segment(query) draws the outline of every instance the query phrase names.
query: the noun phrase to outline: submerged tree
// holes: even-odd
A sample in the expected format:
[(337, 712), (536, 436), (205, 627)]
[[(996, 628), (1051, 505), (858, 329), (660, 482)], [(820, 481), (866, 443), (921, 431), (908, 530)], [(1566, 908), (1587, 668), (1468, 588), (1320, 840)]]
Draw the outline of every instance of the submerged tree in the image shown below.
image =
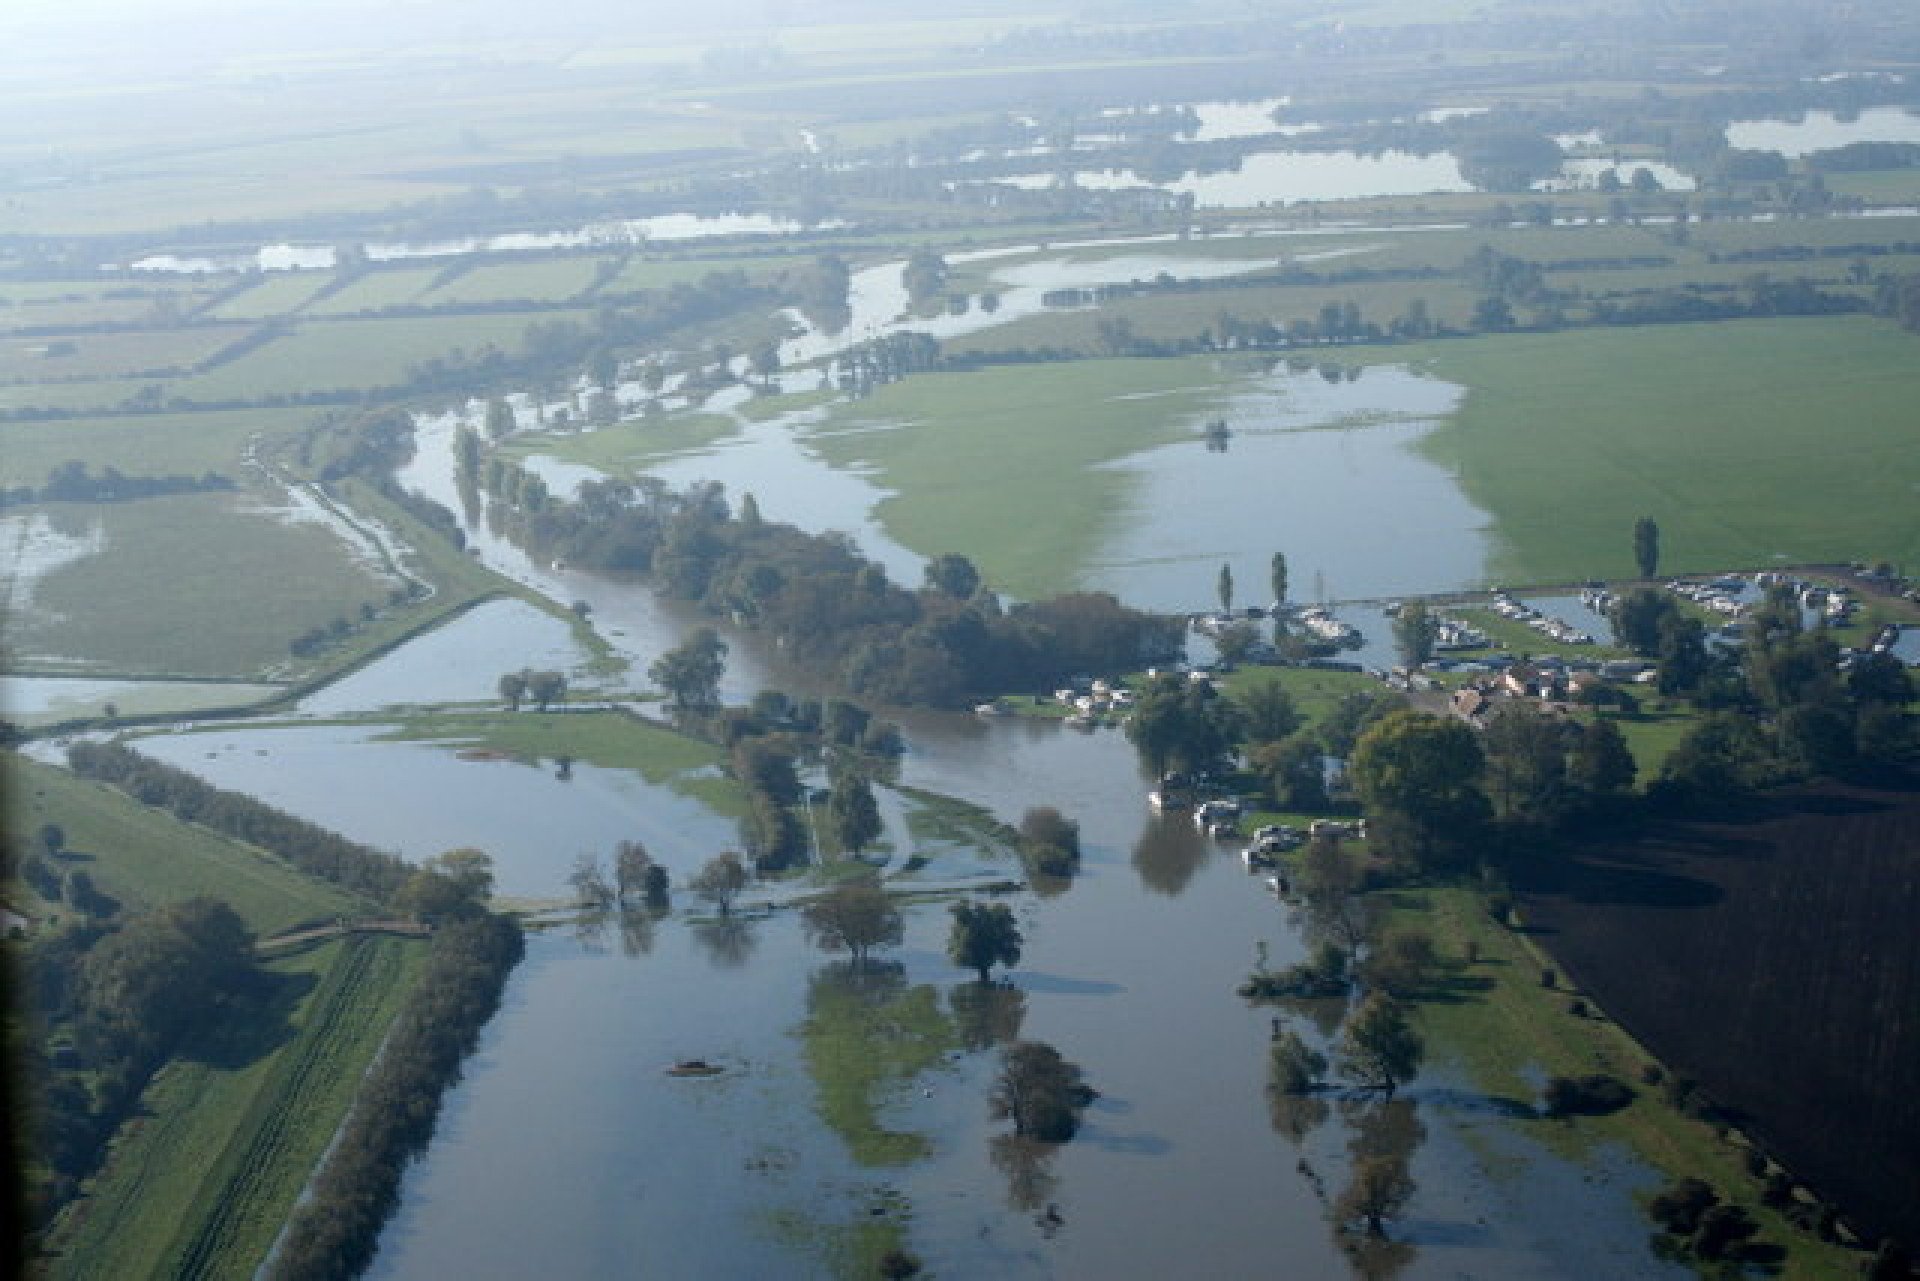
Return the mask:
[(961, 902), (953, 904), (950, 909), (953, 920), (948, 946), (948, 957), (958, 966), (976, 971), (981, 984), (990, 982), (990, 972), (995, 963), (1010, 967), (1019, 963), (1023, 938), (1011, 909), (1003, 904)]
[(1424, 1043), (1411, 1024), (1405, 1007), (1382, 991), (1369, 996), (1350, 1019), (1338, 1047), (1339, 1073), (1364, 1089), (1381, 1091), (1390, 1099), (1397, 1088), (1415, 1075), (1424, 1056)]
[(697, 895), (714, 904), (723, 917), (730, 915), (732, 904), (749, 883), (749, 874), (739, 854), (728, 850), (708, 861), (692, 878), (688, 887)]
[(1018, 1041), (1006, 1046), (992, 1097), (993, 1115), (1013, 1121), (1016, 1136), (1054, 1143), (1070, 1140), (1077, 1131), (1080, 1113), (1098, 1094), (1084, 1082), (1081, 1068), (1063, 1058), (1055, 1048), (1042, 1042)]
[(855, 967), (863, 966), (873, 948), (897, 946), (903, 938), (903, 921), (900, 911), (886, 892), (872, 879), (843, 883), (808, 905), (802, 912), (803, 927), (815, 944), (827, 951), (848, 951)]

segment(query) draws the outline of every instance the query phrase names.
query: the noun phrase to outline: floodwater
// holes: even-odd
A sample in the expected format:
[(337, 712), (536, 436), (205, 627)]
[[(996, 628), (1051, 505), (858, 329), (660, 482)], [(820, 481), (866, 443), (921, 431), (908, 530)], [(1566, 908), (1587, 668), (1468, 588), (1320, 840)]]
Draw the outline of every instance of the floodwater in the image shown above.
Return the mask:
[[(1101, 1092), (1076, 1140), (1033, 1163), (1007, 1165), (987, 1103), (994, 1058), (986, 1047), (955, 1053), (881, 1091), (879, 1118), (889, 1130), (922, 1136), (926, 1155), (907, 1164), (862, 1168), (820, 1115), (801, 1035), (813, 985), (843, 982), (805, 941), (793, 913), (752, 914), (729, 926), (639, 916), (535, 935), (425, 1157), (409, 1170), (372, 1274), (384, 1278), (466, 1275), (830, 1275), (834, 1237), (891, 1197), (908, 1205), (909, 1244), (937, 1274), (1031, 1276), (1344, 1274), (1316, 1187), (1344, 1181), (1352, 1120), (1340, 1110), (1299, 1141), (1274, 1132), (1264, 1091), (1270, 1011), (1248, 1007), (1234, 992), (1264, 942), (1275, 965), (1299, 960), (1305, 945), (1290, 913), (1184, 817), (1148, 815), (1134, 752), (1117, 731), (1080, 734), (1055, 724), (919, 714), (909, 718), (904, 781), (976, 800), (1008, 820), (1033, 804), (1055, 804), (1082, 826), (1086, 870), (1064, 894), (1013, 899), (1027, 943), (1011, 977), (1018, 1035), (1054, 1043)], [(467, 843), (490, 851), (504, 894), (554, 895), (576, 856), (637, 836), (672, 870), (676, 884), (731, 836), (730, 825), (668, 788), (580, 764), (564, 782), (548, 767), (460, 760), (442, 745), (378, 742), (367, 727), (232, 728), (144, 740), (142, 749), (354, 836), (416, 857)], [(1630, 1195), (1647, 1177), (1628, 1161), (1573, 1165), (1541, 1149), (1508, 1114), (1530, 1102), (1483, 1099), (1438, 1065), (1409, 1092), (1428, 1137), (1413, 1153), (1421, 1191), (1408, 1211), (1409, 1277), (1566, 1275), (1583, 1258), (1609, 1258), (1609, 1276), (1659, 1276)], [(929, 987), (948, 1014), (967, 977), (944, 960), (945, 910), (935, 901), (910, 907), (898, 984)], [(709, 1080), (667, 1078), (661, 1068), (697, 1056), (725, 1069)]]
[(1774, 151), (1792, 160), (1817, 151), (1834, 149), (1859, 142), (1895, 142), (1920, 143), (1920, 113), (1904, 107), (1872, 107), (1846, 119), (1830, 111), (1810, 110), (1798, 119), (1765, 119), (1740, 121), (1729, 124), (1726, 135), (1729, 145), (1738, 149)]
[(1461, 388), (1395, 367), (1374, 367), (1353, 381), (1330, 382), (1317, 372), (1279, 372), (1248, 380), (1248, 388), (1206, 416), (1224, 418), (1233, 434), (1225, 452), (1211, 452), (1200, 435), (1108, 464), (1132, 478), (1134, 497), (1112, 522), (1113, 534), (1085, 576), (1088, 583), (1144, 607), (1183, 612), (1207, 607), (1220, 564), (1227, 564), (1257, 602), (1274, 552), (1286, 553), (1298, 599), (1370, 598), (1480, 586), (1484, 580), (1488, 517), (1466, 499), (1448, 471), (1411, 448), (1458, 404)]
[(681, 881), (714, 853), (734, 843), (734, 825), (693, 798), (630, 773), (574, 762), (564, 776), (555, 763), (462, 758), (446, 744), (382, 740), (380, 727), (338, 725), (251, 727), (243, 725), (139, 740), (140, 751), (200, 775), (219, 787), (241, 791), (356, 840), (416, 861), (462, 846), (483, 848), (494, 860), (497, 892), (510, 897), (567, 898), (566, 878), (581, 853), (609, 858), (618, 840), (637, 839)]
[(110, 703), (121, 716), (186, 714), (212, 707), (243, 706), (270, 697), (280, 686), (253, 683), (148, 680), (61, 676), (36, 676), (0, 675), (0, 717), (28, 726), (102, 715)]
[[(1455, 158), (1446, 152), (1423, 156), (1396, 150), (1369, 154), (1344, 150), (1321, 152), (1257, 152), (1243, 157), (1238, 169), (1211, 173), (1190, 172), (1170, 182), (1158, 183), (1129, 169), (1086, 170), (1072, 174), (1076, 185), (1097, 191), (1148, 187), (1192, 196), (1197, 207), (1207, 209), (1249, 208), (1296, 203), (1472, 191)], [(1057, 175), (1048, 172), (998, 179), (1001, 183), (1037, 190), (1054, 186)]]
[(500, 675), (525, 669), (563, 671), (577, 687), (587, 658), (566, 622), (519, 599), (486, 602), (301, 700), (296, 709), (301, 715), (334, 716), (389, 707), (495, 699)]
[(1536, 190), (1555, 192), (1589, 190), (1598, 187), (1603, 174), (1611, 173), (1624, 187), (1631, 184), (1638, 170), (1647, 170), (1663, 190), (1671, 192), (1689, 192), (1697, 189), (1697, 183), (1691, 176), (1668, 164), (1656, 161), (1632, 159), (1618, 161), (1602, 158), (1576, 158), (1563, 161), (1559, 178), (1543, 180), (1534, 184)]

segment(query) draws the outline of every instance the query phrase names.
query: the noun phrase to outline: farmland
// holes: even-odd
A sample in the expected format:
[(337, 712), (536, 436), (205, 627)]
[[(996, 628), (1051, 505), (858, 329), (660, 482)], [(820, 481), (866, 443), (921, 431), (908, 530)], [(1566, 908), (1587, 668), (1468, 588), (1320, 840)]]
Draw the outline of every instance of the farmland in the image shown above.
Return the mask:
[[(1919, 1006), (1920, 938), (1910, 926), (1920, 906), (1914, 851), (1920, 804), (1910, 782), (1898, 786), (1813, 789), (1722, 817), (1660, 827), (1639, 841), (1586, 843), (1560, 877), (1545, 877), (1526, 897), (1526, 914), (1567, 968), (1619, 1021), (1717, 1100), (1734, 1100), (1772, 1154), (1884, 1230), (1913, 1233), (1920, 1192), (1911, 1158), (1920, 1127), (1909, 1067), (1920, 1054)], [(1862, 957), (1872, 957), (1872, 980), (1864, 978)]]

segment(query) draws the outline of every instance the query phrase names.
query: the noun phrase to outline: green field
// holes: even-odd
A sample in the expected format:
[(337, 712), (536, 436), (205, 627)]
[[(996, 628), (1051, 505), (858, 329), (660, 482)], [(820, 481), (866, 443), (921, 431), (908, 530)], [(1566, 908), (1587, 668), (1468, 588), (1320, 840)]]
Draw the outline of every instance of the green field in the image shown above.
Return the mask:
[(573, 711), (540, 713), (529, 708), (520, 712), (451, 710), (430, 715), (405, 717), (384, 738), (447, 743), (466, 749), (485, 749), (532, 761), (551, 761), (563, 756), (602, 768), (632, 770), (650, 782), (699, 800), (721, 815), (735, 817), (745, 812), (745, 798), (738, 783), (720, 772), (721, 753), (709, 743), (636, 716), (610, 711)]
[(260, 499), (244, 491), (93, 505), (59, 513), (56, 519), (102, 530), (104, 550), (54, 570), (35, 584), (34, 607), (11, 620), (9, 638), (18, 658), (82, 659), (113, 673), (200, 676), (252, 675), (285, 665), (291, 639), (340, 617), (355, 619), (362, 604), (384, 605), (389, 587), (353, 562), (339, 536), (313, 523), (287, 523), (258, 508)]
[(1126, 478), (1093, 466), (1183, 436), (1192, 420), (1230, 382), (1211, 358), (1170, 361), (1109, 360), (926, 375), (880, 388), (871, 398), (838, 408), (809, 441), (834, 465), (874, 467), (876, 484), (896, 493), (879, 504), (878, 513), (896, 539), (924, 555), (963, 550), (995, 588), (1030, 598), (1063, 589), (1096, 548), (1126, 489)]
[(220, 319), (262, 319), (298, 312), (331, 279), (327, 274), (316, 272), (289, 272), (270, 275), (213, 308), (211, 314)]
[(410, 304), (429, 288), (440, 273), (440, 268), (411, 266), (375, 268), (350, 281), (337, 291), (312, 301), (304, 310), (314, 316), (334, 316), (376, 311), (386, 307)]
[(1499, 540), (1494, 573), (1505, 581), (1563, 582), (1632, 572), (1630, 530), (1636, 517), (1651, 516), (1660, 524), (1663, 573), (1862, 559), (1920, 563), (1920, 508), (1912, 500), (1920, 475), (1920, 437), (1912, 431), (1912, 407), (1920, 393), (1920, 339), (1872, 318), (1751, 321), (1474, 339), (1371, 353), (1372, 361), (1410, 364), (1469, 389), (1460, 409), (1425, 445), (1434, 456), (1457, 470), (1468, 496), (1493, 515)]
[(256, 433), (270, 437), (309, 422), (318, 411), (303, 409), (251, 409), (184, 414), (143, 414), (0, 423), (0, 486), (40, 486), (55, 467), (69, 460), (81, 461), (97, 474), (109, 465), (135, 476), (183, 474), (197, 476), (212, 470), (240, 481), (244, 444)]
[[(257, 934), (271, 934), (302, 922), (364, 911), (367, 905), (353, 896), (304, 875), (270, 855), (142, 805), (118, 791), (10, 753), (3, 760), (8, 837), (17, 850), (38, 850), (41, 825), (55, 822), (64, 830), (71, 855), (60, 861), (65, 870), (84, 869), (103, 892), (121, 902), (123, 910), (133, 913), (203, 894), (226, 899)], [(65, 913), (63, 906), (40, 904), (35, 912)]]
[(484, 263), (464, 272), (443, 286), (431, 290), (417, 299), (422, 305), (439, 306), (506, 301), (561, 302), (574, 298), (591, 285), (601, 261), (598, 257), (564, 257), (525, 261)]
[(472, 354), (489, 345), (509, 351), (519, 350), (528, 325), (535, 320), (585, 319), (585, 312), (553, 312), (311, 321), (301, 324), (295, 331), (210, 372), (171, 384), (169, 391), (199, 401), (254, 399), (273, 394), (392, 386), (403, 381), (413, 367), (429, 359), (446, 356), (458, 349)]

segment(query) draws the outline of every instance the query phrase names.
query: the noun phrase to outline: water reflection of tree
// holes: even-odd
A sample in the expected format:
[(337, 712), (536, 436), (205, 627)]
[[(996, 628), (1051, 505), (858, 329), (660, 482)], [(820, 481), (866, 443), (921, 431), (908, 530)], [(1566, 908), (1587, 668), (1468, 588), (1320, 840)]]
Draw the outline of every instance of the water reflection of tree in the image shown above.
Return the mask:
[(582, 912), (574, 918), (573, 935), (576, 942), (584, 951), (603, 955), (608, 949), (607, 933), (610, 913), (603, 911)]
[(737, 917), (728, 917), (701, 923), (693, 927), (693, 938), (708, 954), (710, 962), (717, 968), (738, 968), (747, 962), (757, 947), (758, 938), (748, 921)]
[(1026, 1011), (1026, 999), (1023, 991), (1009, 983), (980, 984), (974, 981), (954, 985), (949, 991), (949, 1006), (961, 1046), (968, 1051), (986, 1050), (1019, 1038)]
[(1410, 1172), (1413, 1157), (1429, 1135), (1413, 1101), (1403, 1098), (1381, 1099), (1372, 1096), (1341, 1099), (1340, 1110), (1350, 1129), (1348, 1148), (1354, 1163), (1348, 1184), (1334, 1203), (1335, 1232), (1357, 1275), (1370, 1281), (1390, 1281), (1410, 1265), (1418, 1252), (1410, 1242), (1392, 1239), (1385, 1234), (1385, 1221), (1398, 1215), (1416, 1188)]
[(1007, 1177), (1009, 1205), (1021, 1212), (1045, 1211), (1040, 1217), (1041, 1226), (1050, 1233), (1063, 1222), (1053, 1201), (1058, 1185), (1058, 1177), (1050, 1170), (1050, 1163), (1057, 1146), (1018, 1135), (1004, 1134), (990, 1139), (989, 1151), (992, 1164)]
[(1132, 862), (1146, 888), (1171, 896), (1182, 893), (1206, 857), (1208, 848), (1194, 824), (1170, 818), (1147, 823), (1132, 854)]
[(657, 915), (649, 909), (637, 909), (629, 907), (621, 910), (617, 913), (622, 951), (626, 956), (635, 957), (650, 954), (654, 945), (656, 934)]
[(1331, 1114), (1331, 1107), (1325, 1099), (1315, 1094), (1298, 1094), (1269, 1089), (1268, 1098), (1271, 1124), (1276, 1131), (1295, 1145), (1301, 1145), (1309, 1135), (1327, 1121)]

